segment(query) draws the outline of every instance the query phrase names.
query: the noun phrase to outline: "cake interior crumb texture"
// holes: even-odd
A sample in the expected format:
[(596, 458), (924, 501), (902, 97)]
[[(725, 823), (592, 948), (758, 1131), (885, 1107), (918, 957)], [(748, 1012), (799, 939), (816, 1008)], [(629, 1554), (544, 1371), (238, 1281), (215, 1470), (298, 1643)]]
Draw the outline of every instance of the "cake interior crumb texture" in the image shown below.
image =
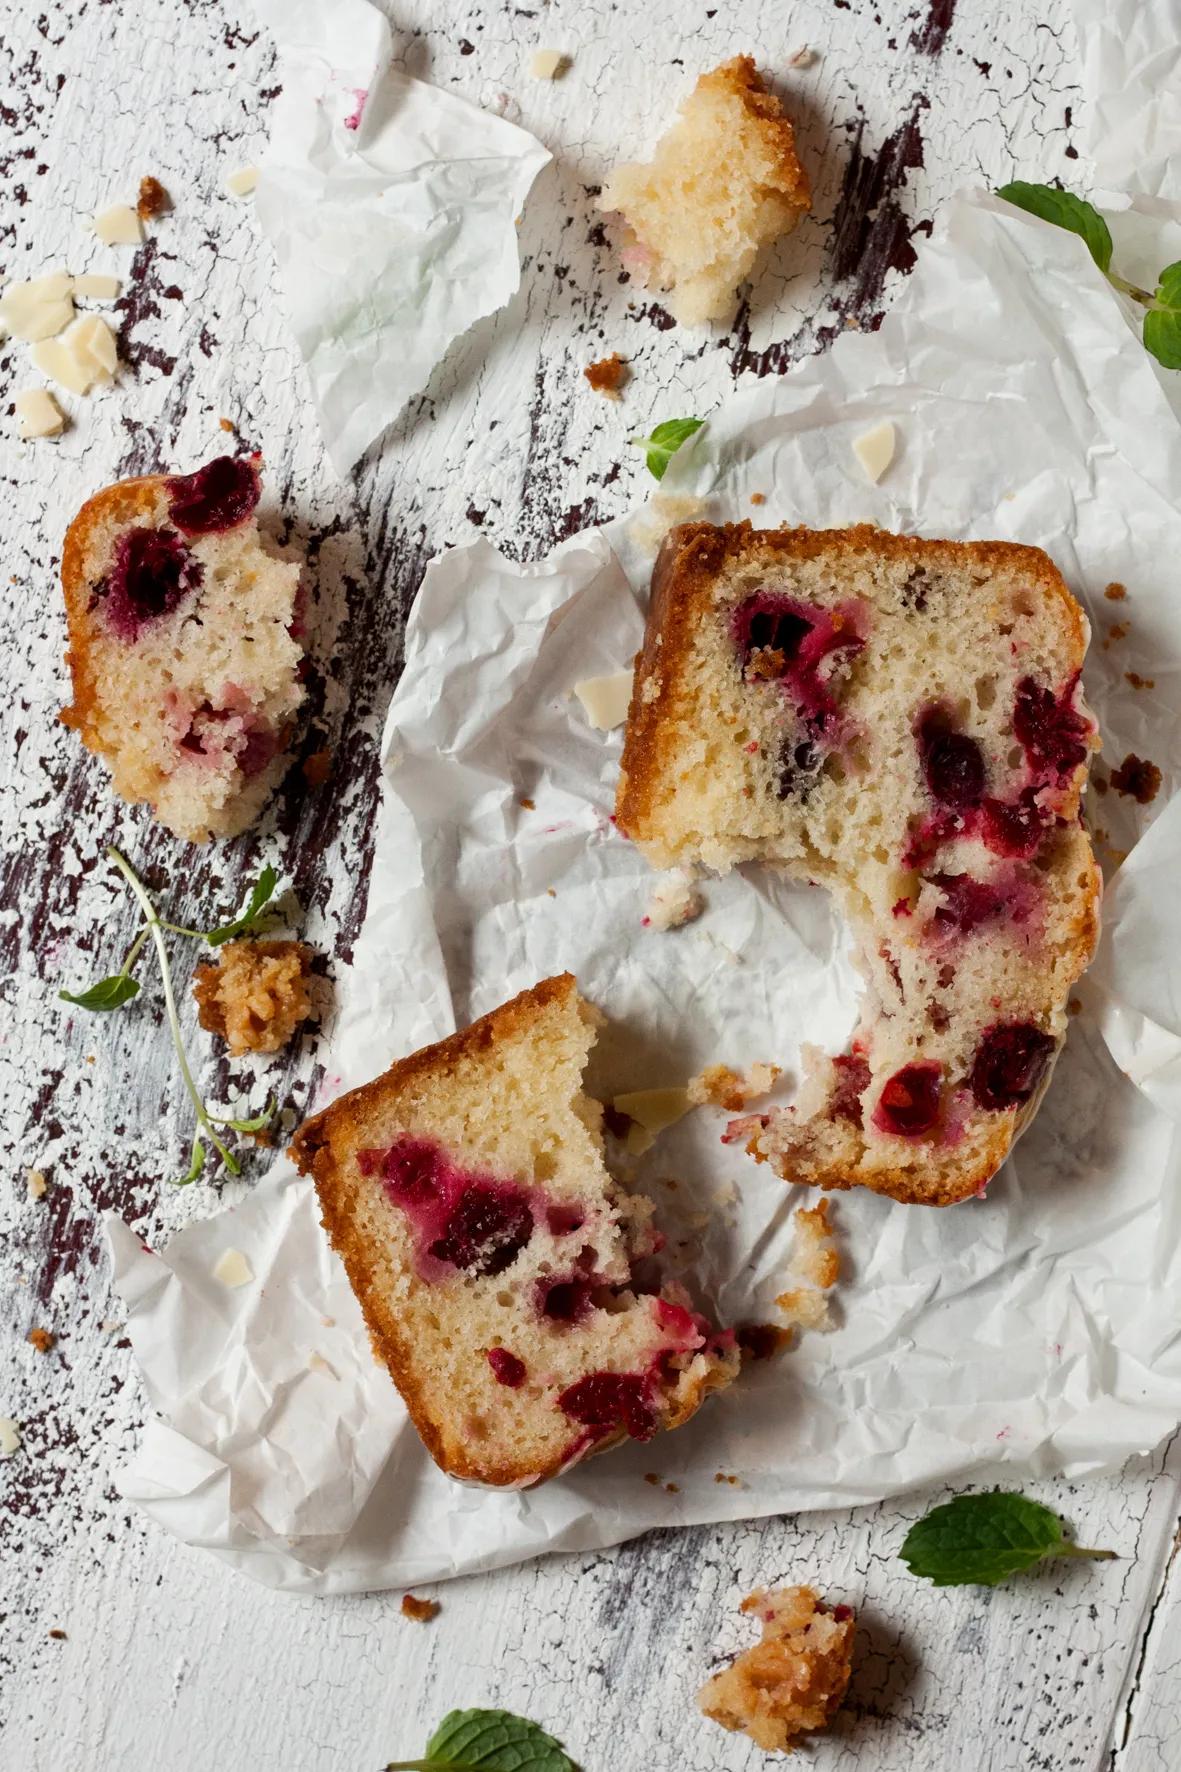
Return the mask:
[(843, 1700), (850, 1676), (856, 1624), (850, 1607), (825, 1605), (810, 1587), (802, 1586), (754, 1592), (743, 1602), (741, 1610), (756, 1617), (762, 1625), (761, 1639), (708, 1681), (697, 1696), (702, 1713), (729, 1729), (746, 1733), (765, 1752), (791, 1751), (803, 1737), (827, 1726)]
[[(157, 819), (176, 835), (194, 842), (237, 834), (253, 822), (283, 773), (287, 746), (301, 702), (300, 566), (275, 557), (260, 535), (253, 512), (257, 497), (257, 468), (225, 457), (190, 477), (153, 476), (117, 483), (88, 501), (69, 528), (63, 551), (62, 579), (67, 609), (73, 701), (61, 716), (110, 767), (114, 790), (129, 802), (146, 802)], [(212, 472), (214, 494), (234, 491), (238, 504), (203, 511), (194, 504), (192, 486)], [(177, 520), (177, 511), (209, 529), (185, 529)]]
[(690, 524), (670, 533), (658, 558), (624, 746), (616, 820), (658, 869), (703, 864), (720, 872), (756, 859), (831, 891), (851, 924), (864, 981), (860, 1020), (847, 1051), (834, 1057), (803, 1045), (804, 1084), (792, 1106), (735, 1120), (726, 1135), (791, 1180), (837, 1188), (861, 1184), (900, 1199), (945, 1205), (982, 1189), (1037, 1106), (1065, 1032), (1067, 994), (1089, 961), (1098, 932), (1099, 879), (1079, 805), (1096, 730), (1079, 687), (1088, 624), (1053, 565), (1041, 551), (1008, 544), (928, 542), (868, 528), (823, 532)]
[(677, 1285), (659, 1281), (651, 1202), (619, 1191), (604, 1165), (600, 1105), (581, 1092), (581, 1077), (598, 1021), (568, 974), (543, 982), (454, 1036), (401, 1061), (372, 1083), (341, 1098), (303, 1127), (291, 1147), (297, 1165), (315, 1178), (325, 1227), (344, 1263), (380, 1359), (385, 1361), (426, 1444), (441, 1467), (455, 1476), (495, 1486), (525, 1486), (551, 1476), (584, 1456), (688, 1421), (708, 1392), (731, 1382), (739, 1364), (734, 1336), (714, 1330)]
[(702, 76), (682, 104), (676, 121), (659, 141), (649, 164), (621, 164), (610, 176), (599, 200), (599, 208), (621, 214), (627, 232), (622, 262), (647, 287), (668, 293), (668, 304), (678, 322), (692, 326), (729, 315), (739, 283), (748, 277), (762, 248), (793, 229), (810, 206), (810, 186), (796, 154), (794, 131), (778, 100), (765, 88), (752, 57), (743, 55)]

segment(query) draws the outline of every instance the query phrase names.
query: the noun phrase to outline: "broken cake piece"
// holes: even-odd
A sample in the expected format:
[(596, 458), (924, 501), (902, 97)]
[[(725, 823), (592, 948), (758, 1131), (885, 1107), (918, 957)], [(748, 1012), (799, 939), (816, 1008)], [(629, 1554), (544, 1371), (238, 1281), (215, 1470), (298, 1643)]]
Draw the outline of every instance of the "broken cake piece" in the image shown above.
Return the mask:
[(851, 1672), (855, 1618), (848, 1605), (827, 1606), (810, 1587), (802, 1586), (752, 1592), (742, 1604), (742, 1612), (756, 1615), (762, 1625), (761, 1641), (738, 1655), (731, 1665), (714, 1675), (697, 1694), (701, 1712), (727, 1729), (744, 1732), (764, 1751), (791, 1751), (803, 1737), (828, 1725), (844, 1698)]
[(258, 458), (226, 456), (187, 476), (155, 475), (119, 482), (91, 497), (70, 525), (63, 548), (62, 579), (67, 611), (73, 702), (60, 716), (111, 769), (114, 788), (126, 801), (149, 803), (155, 817), (176, 835), (193, 842), (237, 834), (251, 823), (283, 773), (284, 755), (304, 693), (301, 677), (300, 565), (277, 559), (259, 533), (255, 513), (261, 491)]
[(830, 890), (852, 927), (866, 984), (851, 1050), (835, 1057), (804, 1048), (805, 1084), (793, 1106), (738, 1118), (725, 1134), (791, 1181), (834, 1189), (862, 1185), (900, 1200), (944, 1206), (982, 1190), (1036, 1109), (1066, 1034), (1069, 990), (1088, 965), (1097, 938), (1100, 878), (1080, 815), (1080, 798), (1098, 735), (1079, 681), (1089, 632), (1086, 617), (1044, 552), (1012, 544), (929, 541), (870, 528), (822, 531), (695, 523), (671, 531), (656, 562), (644, 646), (637, 663), (616, 806), (617, 824), (659, 870), (703, 864), (721, 873), (753, 859)]
[(310, 973), (312, 950), (306, 944), (291, 940), (237, 940), (224, 943), (215, 962), (200, 964), (194, 973), (193, 993), (198, 1005), (200, 1026), (225, 1039), (233, 1055), (249, 1052), (274, 1053), (284, 1048), (311, 1014)]
[(611, 174), (598, 201), (600, 210), (620, 213), (628, 236), (622, 255), (624, 266), (650, 289), (668, 292), (668, 304), (679, 323), (692, 326), (728, 316), (739, 284), (749, 275), (762, 248), (793, 229), (811, 205), (810, 185), (796, 154), (794, 131), (777, 98), (766, 89), (752, 57), (740, 55), (701, 77), (681, 106), (677, 120), (658, 142), (651, 163), (621, 165)]
[(629, 1437), (642, 1441), (688, 1420), (709, 1392), (732, 1382), (739, 1365), (735, 1336), (715, 1330), (673, 1283), (658, 1287), (650, 1262), (661, 1242), (651, 1228), (652, 1203), (620, 1192), (604, 1166), (600, 1105), (581, 1092), (581, 1078), (598, 1019), (568, 974), (544, 981), (455, 1035), (394, 1064), (383, 1076), (339, 1099), (299, 1130), (290, 1151), (298, 1167), (314, 1178), (326, 1229), (345, 1266), (374, 1342), (432, 1456), (452, 1476), (503, 1488), (533, 1485)]

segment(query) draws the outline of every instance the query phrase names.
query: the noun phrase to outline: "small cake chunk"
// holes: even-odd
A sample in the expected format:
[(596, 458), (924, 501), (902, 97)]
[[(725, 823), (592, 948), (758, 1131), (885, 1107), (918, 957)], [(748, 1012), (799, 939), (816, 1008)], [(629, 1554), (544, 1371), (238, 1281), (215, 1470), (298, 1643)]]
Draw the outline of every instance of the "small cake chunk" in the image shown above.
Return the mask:
[(619, 399), (621, 389), (630, 374), (626, 361), (616, 352), (587, 366), (582, 373), (593, 390), (615, 400)]
[(762, 1624), (762, 1639), (707, 1682), (697, 1697), (703, 1714), (730, 1730), (745, 1732), (764, 1752), (790, 1752), (804, 1736), (827, 1727), (845, 1696), (851, 1670), (856, 1617), (846, 1604), (829, 1608), (810, 1587), (800, 1586), (752, 1592), (742, 1604), (742, 1612), (755, 1615)]
[(200, 1026), (225, 1039), (235, 1057), (249, 1051), (271, 1053), (281, 1050), (313, 1012), (309, 987), (312, 951), (306, 944), (292, 940), (237, 940), (224, 943), (216, 961), (197, 966), (192, 989), (199, 1008)]
[(945, 1206), (983, 1190), (1036, 1110), (1066, 1034), (1068, 993), (1089, 963), (1097, 938), (1100, 879), (1079, 805), (1098, 731), (1082, 692), (1081, 673), (1089, 632), (1086, 618), (1046, 554), (1010, 543), (926, 541), (865, 526), (832, 532), (694, 523), (672, 530), (659, 553), (625, 736), (616, 809), (617, 829), (638, 844), (654, 867), (728, 869), (755, 860), (831, 892), (850, 924), (866, 986), (851, 1050), (834, 1056), (803, 1047), (804, 1083), (793, 1105), (735, 1119), (725, 1135), (792, 1182), (835, 1189), (861, 1185), (903, 1201)]
[(447, 1474), (498, 1488), (532, 1485), (629, 1438), (643, 1442), (690, 1419), (708, 1393), (730, 1383), (738, 1371), (737, 1341), (693, 1310), (681, 1286), (657, 1283), (651, 1201), (622, 1193), (604, 1165), (600, 1107), (579, 1086), (598, 1020), (569, 974), (544, 981), (455, 1035), (394, 1064), (385, 1075), (339, 1099), (300, 1130), (290, 1151), (301, 1172), (314, 1176), (325, 1225), (363, 1310), (374, 1348), (386, 1364), (428, 1449)]
[(650, 163), (620, 165), (609, 178), (598, 201), (600, 210), (620, 212), (627, 229), (623, 264), (649, 288), (668, 292), (673, 317), (688, 326), (728, 316), (739, 284), (749, 275), (761, 249), (793, 229), (811, 205), (810, 185), (796, 154), (794, 132), (777, 99), (765, 88), (751, 56), (739, 56), (701, 77), (680, 108), (678, 119), (660, 140)]
[(172, 205), (169, 193), (159, 180), (153, 176), (149, 175), (141, 179), (137, 196), (136, 213), (141, 220), (151, 219), (171, 209)]
[[(62, 564), (73, 700), (61, 717), (111, 768), (114, 788), (126, 801), (148, 803), (159, 822), (192, 843), (239, 833), (252, 822), (283, 773), (286, 749), (303, 696), (299, 564), (277, 558), (259, 532), (255, 514), (261, 491), (258, 458), (223, 456), (188, 476), (156, 475), (120, 482), (91, 497), (66, 532)], [(91, 316), (86, 346), (98, 358), (111, 338), (103, 321)]]

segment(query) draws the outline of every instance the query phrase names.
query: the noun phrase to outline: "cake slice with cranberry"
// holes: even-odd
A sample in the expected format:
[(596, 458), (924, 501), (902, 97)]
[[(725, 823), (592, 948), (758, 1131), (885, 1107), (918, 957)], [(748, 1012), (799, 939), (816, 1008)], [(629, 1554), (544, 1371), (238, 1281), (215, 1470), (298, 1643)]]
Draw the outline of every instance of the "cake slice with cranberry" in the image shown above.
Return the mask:
[(254, 516), (261, 489), (257, 457), (221, 457), (189, 476), (151, 476), (119, 482), (89, 499), (70, 526), (63, 549), (62, 577), (67, 612), (73, 701), (61, 716), (111, 768), (114, 788), (125, 800), (149, 803), (156, 818), (177, 835), (194, 842), (238, 833), (253, 821), (282, 773), (286, 748), (301, 701), (300, 566), (274, 557), (260, 536)]
[(1079, 687), (1088, 622), (1051, 562), (1041, 550), (1009, 544), (926, 541), (872, 529), (756, 531), (748, 525), (689, 524), (671, 532), (658, 558), (624, 746), (616, 819), (659, 869), (704, 862), (720, 872), (757, 858), (832, 891), (851, 925), (866, 982), (860, 1021), (848, 1053), (806, 1052), (807, 1081), (793, 1107), (736, 1119), (727, 1134), (788, 1179), (835, 1189), (863, 1185), (901, 1200), (945, 1205), (983, 1189), (1036, 1107), (1065, 1034), (1067, 994), (1090, 960), (1097, 934), (1100, 882), (1079, 805), (1097, 730)]
[(346, 1268), (379, 1357), (385, 1362), (431, 1455), (452, 1476), (504, 1488), (534, 1484), (630, 1437), (642, 1441), (690, 1419), (707, 1393), (732, 1381), (739, 1362), (733, 1334), (714, 1330), (676, 1285), (660, 1285), (650, 1202), (618, 1191), (604, 1165), (600, 1107), (579, 1086), (598, 1020), (569, 974), (544, 981), (455, 1035), (406, 1058), (307, 1122), (292, 1142), (291, 1157), (315, 1181), (325, 1227)]

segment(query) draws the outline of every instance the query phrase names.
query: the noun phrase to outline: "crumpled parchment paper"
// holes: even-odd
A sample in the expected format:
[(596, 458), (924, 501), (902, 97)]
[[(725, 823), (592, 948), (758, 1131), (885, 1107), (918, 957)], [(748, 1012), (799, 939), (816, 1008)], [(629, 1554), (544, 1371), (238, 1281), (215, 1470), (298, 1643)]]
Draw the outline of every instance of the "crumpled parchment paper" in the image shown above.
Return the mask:
[(1083, 111), (1084, 145), (1094, 164), (1096, 183), (1107, 190), (1142, 197), (1181, 200), (1181, 30), (1176, 7), (1167, 0), (1073, 0), (1086, 102)]
[(386, 17), (367, 0), (253, 0), (255, 12), (277, 39), (282, 82), (255, 200), (261, 226), (274, 247), (289, 319), (306, 364), (327, 452), (343, 475), (425, 383), (455, 338), (509, 301), (520, 281), (516, 220), (534, 180), (551, 155), (529, 132), (391, 66), (392, 36)]
[[(876, 335), (848, 334), (830, 352), (731, 400), (672, 462), (658, 502), (698, 499), (709, 517), (820, 525), (864, 519), (932, 535), (1014, 538), (1047, 548), (1089, 610), (1095, 635), (1085, 681), (1105, 736), (1103, 775), (1131, 749), (1163, 769), (1161, 794), (1146, 808), (1112, 791), (1090, 802), (1102, 857), (1130, 850), (1108, 898), (1103, 948), (1042, 1111), (985, 1199), (944, 1211), (904, 1208), (860, 1191), (835, 1200), (844, 1265), (834, 1329), (751, 1371), (675, 1435), (598, 1458), (534, 1492), (494, 1495), (453, 1484), (433, 1467), (371, 1352), (341, 1271), (324, 1246), (311, 1189), (282, 1159), (244, 1205), (181, 1233), (159, 1257), (114, 1221), (111, 1246), (135, 1354), (159, 1413), (121, 1487), (169, 1529), (274, 1586), (329, 1591), (382, 1587), (506, 1564), (544, 1550), (602, 1546), (653, 1527), (870, 1501), (938, 1480), (1102, 1471), (1159, 1442), (1181, 1419), (1181, 1141), (1181, 962), (1172, 904), (1181, 852), (1181, 729), (1175, 717), (1181, 662), (1181, 434), (1163, 380), (1080, 241), (981, 195), (950, 204), (907, 289)], [(825, 894), (752, 867), (708, 884), (701, 920), (663, 936), (640, 927), (653, 876), (609, 822), (621, 735), (593, 732), (570, 692), (575, 682), (627, 666), (637, 645), (653, 548), (651, 512), (574, 538), (538, 565), (518, 567), (479, 541), (432, 565), (415, 608), (385, 737), (386, 778), (367, 920), (347, 988), (326, 1091), (333, 1095), (545, 975), (568, 967), (611, 1018), (589, 1077), (598, 1094), (684, 1080), (705, 1062), (775, 1059), (789, 1088), (803, 1039), (837, 1050), (854, 1022), (856, 989), (843, 930)], [(718, 1140), (725, 1116), (706, 1108), (681, 1121), (639, 1164), (673, 1251), (724, 1321), (772, 1319), (790, 1245), (795, 1192)], [(875, 488), (853, 458), (851, 440), (883, 417), (898, 427), (895, 462)], [(231, 1292), (210, 1277), (226, 1246), (245, 1251), (257, 1280)], [(675, 1497), (641, 1480), (650, 1470), (680, 1485)]]

